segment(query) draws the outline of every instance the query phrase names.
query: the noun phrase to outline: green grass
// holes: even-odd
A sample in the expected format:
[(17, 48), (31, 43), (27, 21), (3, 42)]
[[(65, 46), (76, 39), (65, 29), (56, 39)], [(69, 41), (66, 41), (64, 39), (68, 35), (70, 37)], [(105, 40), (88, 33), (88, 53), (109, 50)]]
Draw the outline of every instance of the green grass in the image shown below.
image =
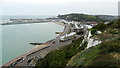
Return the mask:
[(93, 60), (91, 64), (88, 65), (91, 66), (102, 66), (107, 67), (108, 66), (113, 67), (114, 65), (115, 68), (119, 68), (120, 66), (120, 60), (119, 60), (115, 58), (114, 58), (108, 54), (104, 54), (103, 56), (102, 54), (100, 55)]
[[(88, 68), (92, 66), (96, 66), (94, 67), (99, 66), (103, 66), (104, 67), (109, 66), (113, 67), (118, 68), (120, 67), (120, 58), (116, 58), (113, 56), (118, 55), (120, 54), (120, 41), (119, 43), (120, 38), (116, 38), (118, 39), (108, 41), (104, 41), (104, 42), (96, 46), (90, 48), (78, 53), (74, 56), (72, 58), (67, 65), (68, 66), (79, 66), (83, 67), (88, 66)], [(113, 53), (115, 54), (112, 54)]]
[(102, 50), (101, 53), (103, 54), (115, 52), (120, 52), (120, 41), (117, 39), (116, 39), (112, 41), (110, 40), (111, 41), (106, 41), (100, 44), (100, 49)]
[[(97, 57), (93, 59), (95, 60), (91, 61), (93, 62), (88, 65), (89, 66), (111, 66), (117, 68), (119, 68), (120, 66), (120, 58), (117, 58), (113, 57), (120, 54), (120, 41), (119, 43), (120, 38), (117, 38), (114, 40), (105, 41), (98, 45), (101, 47), (99, 47), (100, 51)], [(110, 55), (113, 53), (116, 53), (114, 55)]]
[(86, 66), (91, 63), (93, 59), (97, 56), (100, 51), (99, 48), (99, 46), (95, 46), (95, 47), (85, 50), (76, 54), (70, 61), (67, 65), (68, 66)]

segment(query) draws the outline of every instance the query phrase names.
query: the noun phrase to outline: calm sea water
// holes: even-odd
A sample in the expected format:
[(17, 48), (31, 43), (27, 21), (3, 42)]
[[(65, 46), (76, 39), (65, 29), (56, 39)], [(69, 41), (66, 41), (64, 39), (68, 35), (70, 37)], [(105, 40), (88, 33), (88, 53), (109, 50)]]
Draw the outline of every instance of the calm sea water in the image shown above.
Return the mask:
[(57, 31), (63, 31), (63, 26), (62, 26), (49, 22), (47, 23), (41, 23), (37, 24), (39, 23), (33, 24), (24, 24), (10, 25), (6, 25), (0, 26), (1, 28), (2, 26), (2, 62), (3, 64), (17, 57), (26, 52), (35, 46), (33, 45), (28, 44), (31, 42), (38, 42), (43, 43), (49, 40), (54, 39), (57, 35), (54, 33)]

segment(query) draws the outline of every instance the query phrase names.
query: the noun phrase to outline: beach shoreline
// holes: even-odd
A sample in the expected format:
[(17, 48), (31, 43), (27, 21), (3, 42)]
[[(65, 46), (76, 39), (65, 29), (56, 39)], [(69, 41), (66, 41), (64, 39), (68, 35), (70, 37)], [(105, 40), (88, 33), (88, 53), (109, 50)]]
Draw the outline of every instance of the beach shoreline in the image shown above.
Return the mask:
[(64, 23), (56, 22), (52, 22), (61, 26), (65, 26)]

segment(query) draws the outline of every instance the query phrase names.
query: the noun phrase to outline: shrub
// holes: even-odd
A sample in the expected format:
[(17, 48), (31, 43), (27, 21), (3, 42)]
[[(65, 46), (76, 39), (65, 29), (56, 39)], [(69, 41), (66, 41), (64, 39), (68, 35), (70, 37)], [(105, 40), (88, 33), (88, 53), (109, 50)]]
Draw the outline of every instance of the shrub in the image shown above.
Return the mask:
[(103, 32), (107, 27), (107, 25), (103, 23), (98, 23), (98, 25), (97, 25), (92, 28)]
[(104, 53), (102, 54), (107, 53), (116, 52), (120, 52), (120, 45), (119, 41), (116, 40), (116, 43), (115, 40), (114, 41), (110, 41), (104, 42), (101, 44), (100, 45), (100, 49), (103, 51), (100, 53)]
[(96, 66), (101, 67), (105, 68), (103, 67), (110, 68), (118, 68), (120, 65), (119, 66), (120, 61), (119, 61), (116, 59), (115, 59), (108, 55), (99, 55), (99, 56), (95, 58), (91, 64), (88, 66)]
[(95, 35), (93, 34), (95, 34), (97, 30), (95, 29), (91, 29), (91, 34)]

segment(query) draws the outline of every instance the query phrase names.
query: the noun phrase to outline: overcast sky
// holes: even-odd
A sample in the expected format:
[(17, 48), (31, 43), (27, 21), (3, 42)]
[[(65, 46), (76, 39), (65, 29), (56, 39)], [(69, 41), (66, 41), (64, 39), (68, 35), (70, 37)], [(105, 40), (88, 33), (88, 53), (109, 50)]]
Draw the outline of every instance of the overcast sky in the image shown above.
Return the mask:
[(98, 15), (102, 14), (107, 15), (117, 15), (118, 13), (118, 1), (120, 0), (0, 0), (1, 1), (0, 8), (2, 8), (1, 11), (2, 11), (2, 15), (53, 15), (73, 13), (85, 13), (95, 15), (97, 14)]

